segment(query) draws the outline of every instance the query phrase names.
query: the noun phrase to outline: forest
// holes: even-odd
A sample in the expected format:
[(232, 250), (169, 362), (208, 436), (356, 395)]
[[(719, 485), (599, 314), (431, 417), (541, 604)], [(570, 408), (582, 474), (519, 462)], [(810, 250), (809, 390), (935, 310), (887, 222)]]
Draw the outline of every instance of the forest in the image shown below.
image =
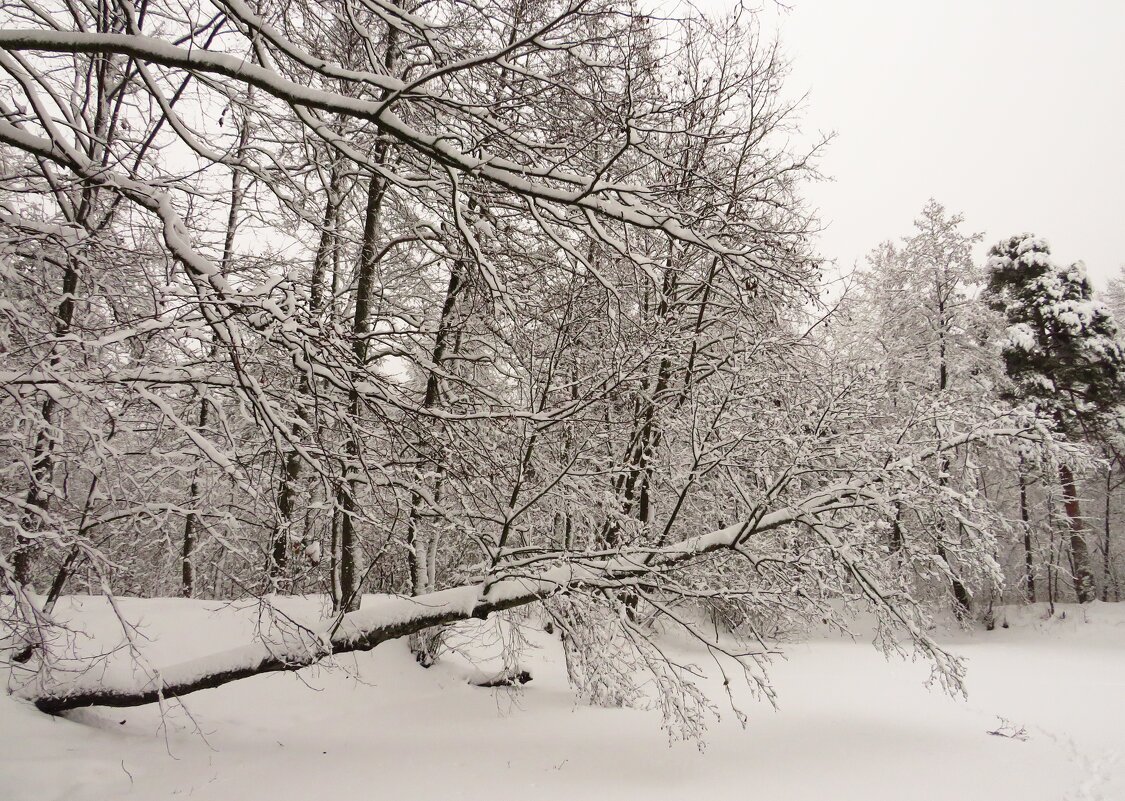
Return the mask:
[[(1082, 264), (1056, 261), (1045, 230), (986, 242), (959, 213), (932, 199), (853, 269), (816, 251), (823, 222), (806, 198), (831, 139), (801, 137), (800, 98), (787, 91), (788, 58), (752, 11), (651, 13), (625, 0), (15, 0), (0, 5), (0, 647), (10, 692), (45, 712), (164, 703), (265, 673), (290, 672), (402, 638), (422, 668), (441, 662), (461, 621), (534, 618), (561, 638), (569, 684), (588, 702), (619, 707), (656, 692), (666, 728), (697, 737), (712, 701), (654, 631), (679, 631), (770, 699), (767, 665), (779, 639), (869, 613), (881, 648), (921, 654), (940, 683), (957, 693), (966, 668), (933, 632), (937, 618), (992, 629), (1000, 607), (1121, 601), (1125, 390), (1125, 276), (1096, 291)], [(144, 664), (137, 633), (118, 602), (175, 598), (254, 603), (257, 631), (241, 645), (177, 663)], [(70, 597), (102, 596), (118, 614), (132, 673), (100, 672), (57, 610)], [(286, 611), (291, 597), (317, 600), (315, 624)]]

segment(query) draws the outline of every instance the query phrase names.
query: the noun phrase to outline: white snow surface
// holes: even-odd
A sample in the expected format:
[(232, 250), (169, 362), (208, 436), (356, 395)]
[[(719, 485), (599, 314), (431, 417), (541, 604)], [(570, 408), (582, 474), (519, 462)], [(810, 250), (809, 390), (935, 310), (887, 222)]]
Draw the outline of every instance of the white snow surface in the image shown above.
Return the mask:
[[(682, 636), (661, 635), (670, 651), (705, 668), (705, 685), (723, 716), (709, 727), (702, 750), (693, 743), (669, 742), (656, 712), (590, 707), (567, 686), (560, 644), (529, 621), (524, 631), (535, 647), (519, 663), (534, 679), (519, 690), (471, 687), (469, 681), (498, 668), (494, 622), (461, 623), (456, 640), (486, 662), (475, 667), (457, 653), (446, 654), (433, 669), (421, 669), (400, 640), (298, 672), (264, 675), (191, 695), (184, 708), (86, 709), (52, 719), (16, 697), (0, 696), (0, 798), (12, 801), (96, 801), (192, 798), (201, 801), (283, 801), (314, 798), (578, 800), (593, 799), (737, 799), (894, 801), (955, 798), (961, 801), (1125, 800), (1125, 605), (1059, 606), (1051, 619), (1044, 606), (999, 609), (994, 632), (946, 630), (937, 639), (968, 661), (968, 699), (955, 699), (925, 685), (927, 665), (885, 658), (868, 644), (862, 620), (855, 641), (829, 633), (784, 646), (786, 657), (769, 668), (779, 697), (777, 710), (742, 693), (740, 706), (751, 718), (744, 730), (728, 708), (717, 671), (708, 656)], [(165, 599), (118, 599), (125, 616), (138, 623), (144, 655), (156, 666), (245, 643), (258, 618), (257, 605)], [(117, 644), (121, 632), (103, 599), (73, 597), (56, 609), (87, 633), (74, 641), (85, 652)], [(284, 612), (307, 622), (318, 618), (320, 600), (279, 599)]]

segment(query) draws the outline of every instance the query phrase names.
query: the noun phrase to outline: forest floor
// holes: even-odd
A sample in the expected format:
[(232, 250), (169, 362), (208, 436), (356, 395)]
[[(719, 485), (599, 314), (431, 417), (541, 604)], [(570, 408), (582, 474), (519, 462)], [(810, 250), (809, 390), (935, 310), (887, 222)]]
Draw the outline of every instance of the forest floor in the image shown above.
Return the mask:
[[(475, 669), (454, 654), (427, 671), (414, 664), (402, 640), (339, 659), (337, 667), (258, 677), (190, 696), (186, 709), (88, 709), (54, 719), (7, 695), (0, 697), (0, 798), (10, 801), (100, 801), (192, 798), (201, 801), (285, 801), (300, 799), (472, 799), (537, 801), (737, 799), (894, 801), (927, 799), (1051, 801), (1125, 798), (1125, 605), (1094, 604), (1087, 607), (1061, 606), (1049, 621), (1044, 607), (1000, 610), (995, 631), (947, 632), (938, 639), (968, 661), (967, 700), (924, 686), (930, 670), (924, 663), (884, 657), (866, 641), (825, 634), (789, 645), (769, 669), (779, 706), (745, 699), (748, 726), (738, 725), (713, 666), (705, 683), (722, 715), (698, 742), (670, 742), (657, 712), (590, 707), (568, 688), (558, 639), (534, 630), (532, 650), (522, 662), (534, 681), (517, 689), (472, 687)], [(197, 601), (121, 599), (123, 613), (140, 624), (146, 655), (157, 665), (244, 642), (255, 610)], [(104, 600), (70, 599), (68, 612), (103, 644), (112, 637), (113, 619)], [(683, 658), (706, 665), (707, 654), (676, 638), (668, 644)]]

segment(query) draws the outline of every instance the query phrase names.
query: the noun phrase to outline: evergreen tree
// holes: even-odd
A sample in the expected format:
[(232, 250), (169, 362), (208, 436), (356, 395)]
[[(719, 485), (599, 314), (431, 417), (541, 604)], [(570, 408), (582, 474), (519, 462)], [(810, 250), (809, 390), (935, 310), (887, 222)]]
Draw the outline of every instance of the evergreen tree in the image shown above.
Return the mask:
[[(1125, 398), (1125, 353), (1117, 337), (1119, 331), (1107, 306), (1093, 299), (1091, 286), (1081, 262), (1062, 269), (1053, 263), (1047, 242), (1026, 233), (996, 244), (989, 251), (987, 292), (992, 306), (1006, 315), (1008, 326), (1003, 352), (1005, 368), (1013, 383), (1007, 391), (1010, 400), (1026, 401), (1055, 423), (1056, 430), (1072, 439), (1090, 439), (1101, 436), (1110, 422), (1110, 411)], [(1070, 530), (1075, 589), (1079, 603), (1094, 600), (1095, 591), (1074, 475), (1071, 466), (1060, 462), (1059, 475)]]

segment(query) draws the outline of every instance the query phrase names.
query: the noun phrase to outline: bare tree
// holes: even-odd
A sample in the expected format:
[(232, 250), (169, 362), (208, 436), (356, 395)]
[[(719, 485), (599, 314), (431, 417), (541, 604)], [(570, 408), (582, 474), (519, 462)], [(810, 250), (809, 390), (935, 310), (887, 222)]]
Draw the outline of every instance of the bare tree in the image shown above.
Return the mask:
[[(972, 493), (942, 482), (945, 454), (1000, 436), (1034, 436), (1032, 423), (947, 404), (872, 425), (887, 400), (883, 382), (835, 359), (807, 307), (820, 288), (800, 184), (814, 175), (813, 152), (790, 151), (792, 106), (779, 100), (784, 64), (745, 11), (721, 21), (657, 19), (615, 0), (431, 2), (412, 10), (382, 0), (134, 5), (108, 1), (55, 14), (31, 3), (5, 7), (0, 39), (3, 232), (20, 254), (20, 319), (37, 319), (27, 342), (3, 352), (4, 417), (33, 438), (31, 394), (83, 409), (87, 453), (6, 440), (7, 452), (29, 454), (23, 482), (67, 497), (66, 514), (43, 513), (5, 478), (4, 545), (11, 553), (43, 542), (61, 565), (76, 545), (97, 567), (106, 592), (120, 579), (102, 547), (101, 531), (127, 532), (120, 545), (162, 555), (143, 577), (160, 593), (179, 565), (184, 590), (234, 594), (332, 586), (333, 619), (291, 642), (249, 647), (130, 686), (61, 685), (50, 677), (50, 619), (26, 587), (31, 575), (0, 561), (5, 583), (20, 598), (13, 624), (32, 647), (26, 693), (51, 712), (91, 703), (130, 705), (184, 694), (536, 601), (567, 628), (580, 665), (606, 664), (606, 643), (629, 649), (668, 687), (681, 680), (644, 634), (642, 615), (660, 614), (720, 650), (682, 606), (735, 610), (753, 638), (760, 618), (823, 619), (838, 598), (871, 603), (887, 624), (903, 626), (954, 682), (960, 668), (927, 638), (899, 562), (880, 550), (881, 526), (892, 506), (959, 516), (962, 558), (989, 553), (988, 511)], [(48, 253), (64, 277), (68, 253), (92, 261), (113, 235), (118, 279), (138, 307), (123, 315), (108, 301), (82, 332), (46, 325), (37, 254)], [(117, 138), (89, 134), (67, 103), (84, 75), (120, 108)], [(97, 236), (73, 235), (67, 191), (98, 198)], [(307, 564), (293, 564), (288, 551), (303, 506)], [(911, 543), (915, 569), (931, 563), (941, 539)], [(161, 540), (167, 519), (193, 521), (181, 544)], [(328, 567), (313, 556), (318, 536), (332, 539)], [(738, 651), (756, 683), (760, 651)], [(59, 340), (81, 357), (51, 361)], [(671, 706), (685, 726), (691, 711)]]

